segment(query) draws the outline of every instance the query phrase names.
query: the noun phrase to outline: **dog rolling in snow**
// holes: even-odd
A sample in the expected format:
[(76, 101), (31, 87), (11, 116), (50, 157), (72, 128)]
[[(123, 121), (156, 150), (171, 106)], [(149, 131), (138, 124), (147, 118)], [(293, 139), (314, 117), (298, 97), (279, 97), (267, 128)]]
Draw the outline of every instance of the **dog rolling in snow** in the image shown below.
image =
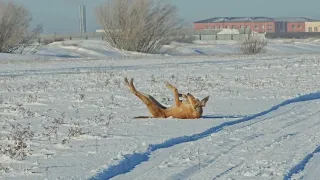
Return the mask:
[[(150, 95), (137, 91), (134, 85), (133, 84), (133, 77), (129, 82), (127, 78), (125, 78), (125, 83), (133, 94), (143, 101), (143, 102), (147, 107), (152, 116), (144, 116), (134, 117), (137, 118), (166, 118), (171, 117), (181, 119), (197, 119), (201, 117), (203, 112), (203, 108), (206, 104), (209, 98), (209, 96), (206, 97), (200, 101), (200, 100), (196, 98), (191, 94), (190, 93), (186, 94), (179, 94), (179, 93), (176, 87), (167, 82), (165, 82), (167, 88), (173, 91), (174, 95), (174, 100), (175, 104), (174, 105), (170, 107), (166, 107), (162, 105), (157, 101)], [(179, 99), (179, 96), (185, 99), (183, 101)]]

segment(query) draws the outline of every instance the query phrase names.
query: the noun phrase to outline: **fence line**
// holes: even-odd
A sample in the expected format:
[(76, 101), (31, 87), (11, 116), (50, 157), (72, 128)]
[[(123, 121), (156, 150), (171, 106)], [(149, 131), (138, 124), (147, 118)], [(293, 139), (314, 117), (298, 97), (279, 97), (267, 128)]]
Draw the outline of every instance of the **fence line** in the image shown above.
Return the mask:
[[(43, 41), (55, 41), (74, 40), (80, 40), (78, 39), (84, 40), (88, 40), (93, 39), (97, 40), (99, 39), (103, 39), (104, 35), (103, 33), (84, 33), (82, 34), (44, 34), (40, 35), (40, 40)], [(193, 36), (195, 40), (234, 40), (236, 41), (243, 40), (248, 37), (248, 34), (204, 34), (198, 33), (200, 34), (190, 34), (187, 36)], [(262, 34), (258, 34), (259, 36), (263, 37), (266, 35)]]
[[(217, 34), (217, 31), (201, 31), (190, 30), (186, 31), (182, 31), (181, 34), (184, 34), (188, 36), (193, 36), (195, 40), (205, 40), (203, 41), (210, 40), (229, 40), (240, 41), (246, 39), (248, 36), (248, 34)], [(63, 40), (77, 40), (96, 39), (94, 40), (103, 39), (104, 37), (104, 33), (100, 32), (90, 32), (88, 33), (80, 33), (58, 34), (41, 34), (40, 36), (40, 40), (62, 41)], [(315, 38), (319, 38), (320, 36), (320, 32), (307, 32), (309, 33), (303, 32), (291, 32), (289, 33), (258, 33), (254, 34), (257, 35), (261, 37), (265, 37), (269, 39), (280, 38), (298, 38), (296, 39), (310, 38), (314, 37)]]

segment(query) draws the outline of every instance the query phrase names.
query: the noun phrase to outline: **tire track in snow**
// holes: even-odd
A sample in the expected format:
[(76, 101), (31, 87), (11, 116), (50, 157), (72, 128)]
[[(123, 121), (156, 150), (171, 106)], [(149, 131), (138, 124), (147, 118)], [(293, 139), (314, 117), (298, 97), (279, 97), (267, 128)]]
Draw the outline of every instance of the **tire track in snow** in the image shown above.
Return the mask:
[(307, 119), (316, 115), (320, 113), (320, 111), (318, 111), (316, 112), (312, 114), (311, 114), (303, 119), (301, 120), (299, 119), (286, 124), (286, 125), (281, 127), (282, 129), (285, 128), (293, 126)]
[(212, 180), (216, 180), (229, 172), (238, 167), (242, 165), (244, 163), (239, 163), (241, 164), (238, 164), (226, 170), (212, 179)]
[[(312, 128), (304, 125), (304, 130), (300, 131), (301, 132), (296, 132), (293, 130), (288, 130), (291, 133), (284, 134), (274, 139), (273, 137), (272, 140), (269, 144), (265, 144), (261, 143), (265, 148), (262, 149), (257, 151), (254, 151), (254, 154), (259, 154), (267, 149), (272, 148), (272, 145), (277, 144), (278, 144), (285, 141), (294, 139), (295, 137), (305, 132), (306, 131), (311, 131), (311, 129), (317, 129), (320, 127), (315, 127), (320, 123), (317, 123), (312, 125)], [(190, 177), (186, 176), (180, 179), (190, 179), (195, 176), (199, 174), (201, 171), (205, 171), (210, 168), (208, 167), (212, 165), (213, 165), (214, 162), (212, 162), (212, 163), (208, 165), (208, 164), (199, 170), (194, 175)], [(309, 117), (311, 117), (317, 114), (319, 114), (320, 111), (315, 112), (317, 113), (313, 113), (311, 114), (306, 117), (299, 118), (300, 121), (305, 122), (305, 120)], [(281, 134), (280, 130), (281, 131), (287, 132), (287, 130), (287, 129), (285, 129), (279, 128), (279, 131), (273, 132), (270, 134), (268, 135), (274, 135), (279, 133)], [(228, 171), (228, 173), (232, 172), (232, 171), (237, 169), (238, 168), (233, 168), (233, 169)], [(246, 141), (243, 143), (237, 145), (239, 146), (245, 143), (247, 143), (250, 141)], [(230, 157), (229, 155), (225, 154), (224, 157)], [(214, 168), (210, 167), (211, 171)], [(202, 178), (196, 177), (199, 179), (201, 179)], [(288, 127), (286, 128), (291, 128), (289, 127)], [(229, 150), (228, 153), (230, 152)]]
[[(201, 170), (198, 169), (200, 168), (196, 168), (197, 165), (189, 167), (182, 172), (172, 176), (167, 179), (188, 179), (198, 174), (202, 171), (206, 170), (208, 168), (214, 163), (222, 156), (220, 154), (218, 157), (212, 160), (205, 161), (203, 166), (201, 166)], [(260, 122), (263, 122), (289, 113), (293, 111), (301, 108), (311, 103), (312, 102), (308, 102), (304, 104), (297, 105), (287, 110), (275, 115), (274, 116), (262, 119), (239, 128), (237, 129), (242, 129), (242, 128), (254, 125)], [(265, 147), (269, 147), (273, 144), (278, 143), (296, 135), (300, 133), (301, 132), (297, 133), (291, 133), (283, 135), (275, 139), (270, 143), (265, 146)], [(231, 151), (237, 147), (246, 143), (251, 140), (254, 140), (255, 138), (244, 139), (243, 142), (233, 146), (228, 150), (228, 152), (223, 154), (224, 156)], [(274, 134), (278, 133), (285, 128), (280, 128), (279, 130), (273, 133)], [(319, 113), (319, 111), (315, 113), (314, 113), (309, 116), (308, 117), (310, 117), (314, 115)], [(259, 134), (255, 136), (258, 137), (263, 136), (263, 134)], [(299, 119), (299, 121), (302, 121), (307, 118), (306, 116), (306, 118), (302, 119)], [(223, 174), (226, 174), (232, 170), (227, 170), (228, 171)], [(231, 169), (235, 169), (238, 167), (235, 167)]]
[[(256, 154), (257, 154), (263, 151), (267, 148), (272, 148), (273, 143), (274, 144), (278, 144), (287, 140), (293, 139), (294, 137), (306, 132), (307, 131), (316, 130), (320, 128), (318, 127), (316, 127), (320, 124), (318, 123), (314, 124), (310, 125), (312, 126), (301, 125), (304, 127), (304, 130), (300, 129), (303, 130), (299, 132), (295, 132), (295, 130), (294, 130), (287, 134), (282, 135), (272, 141), (271, 143), (264, 145), (265, 148), (258, 151), (253, 152)], [(299, 122), (305, 122), (310, 118), (320, 113), (320, 111), (316, 111), (315, 113), (311, 113), (305, 117), (298, 118), (299, 120)], [(279, 130), (272, 133), (272, 134), (276, 134), (281, 132), (279, 131), (283, 131), (287, 132), (287, 129), (284, 128), (291, 128), (290, 127), (292, 126), (286, 126), (288, 127), (283, 128), (279, 127)], [(295, 121), (295, 125), (299, 123)], [(310, 104), (310, 101), (309, 103), (306, 104)], [(188, 179), (187, 178), (184, 178), (184, 179)], [(203, 171), (203, 169), (200, 170)], [(231, 172), (231, 171), (232, 170), (228, 171)], [(199, 173), (199, 172), (200, 171), (196, 172)], [(192, 178), (188, 178), (189, 179), (191, 179)], [(306, 124), (308, 124), (307, 122)], [(206, 166), (205, 168), (207, 168)]]
[(298, 102), (310, 101), (313, 100), (320, 99), (320, 92), (317, 92), (299, 96), (285, 101), (279, 104), (274, 106), (267, 110), (250, 116), (233, 121), (223, 123), (217, 126), (215, 126), (201, 133), (196, 134), (188, 136), (183, 136), (170, 139), (162, 143), (149, 145), (147, 151), (140, 153), (134, 153), (130, 155), (125, 155), (123, 160), (118, 163), (118, 164), (110, 166), (109, 168), (99, 173), (95, 176), (89, 179), (92, 180), (104, 180), (112, 178), (119, 175), (127, 173), (131, 171), (138, 165), (149, 160), (152, 152), (162, 149), (168, 148), (183, 143), (195, 141), (206, 137), (214, 133), (216, 133), (222, 130), (226, 127), (238, 124), (244, 122), (249, 121), (256, 118), (267, 114), (287, 105)]
[[(202, 164), (206, 164), (203, 166), (202, 165), (200, 170), (199, 168), (195, 169), (194, 166), (193, 166), (185, 170), (181, 173), (179, 173), (179, 180), (180, 179), (189, 179), (197, 175), (203, 171), (207, 170), (214, 163), (218, 160), (220, 159), (220, 157), (224, 156), (233, 150), (237, 147), (242, 145), (246, 143), (251, 140), (254, 140), (254, 137), (253, 139), (249, 139), (244, 141), (243, 142), (236, 145), (233, 145), (227, 152), (220, 155), (216, 158), (212, 160), (206, 162), (202, 162)], [(225, 175), (241, 166), (243, 163), (242, 161), (242, 163), (237, 165), (237, 166), (230, 168), (227, 169), (227, 170), (213, 178), (214, 179), (220, 178), (220, 177)], [(270, 146), (275, 143), (279, 142), (284, 139), (293, 136), (295, 136), (295, 134), (287, 134), (280, 137), (273, 142), (267, 145), (266, 147)], [(177, 175), (174, 175), (167, 179), (173, 179), (171, 180), (178, 179), (177, 176), (178, 177)], [(255, 138), (258, 138), (264, 135), (259, 135)], [(188, 172), (188, 174), (184, 174), (184, 172)]]
[(254, 125), (254, 124), (262, 122), (271, 118), (275, 118), (291, 112), (294, 110), (299, 109), (297, 108), (302, 108), (302, 107), (307, 105), (311, 103), (312, 102), (307, 102), (309, 103), (297, 105), (293, 107), (292, 108), (282, 112), (279, 114), (277, 114), (272, 117), (265, 118), (261, 120), (257, 120), (256, 122), (253, 122), (249, 124), (242, 127), (240, 128), (243, 128)]
[[(249, 136), (240, 143), (239, 144), (233, 145), (229, 148), (227, 152), (222, 153), (213, 159), (204, 161), (205, 162), (201, 162), (201, 165), (195, 165), (188, 168), (177, 174), (173, 175), (166, 179), (176, 180), (177, 179), (188, 179), (194, 176), (194, 174), (200, 172), (204, 170), (221, 158), (223, 156), (224, 156), (240, 145), (244, 144), (251, 140), (253, 140), (260, 137), (261, 136), (263, 136), (263, 134), (256, 134), (258, 135), (253, 135)], [(224, 172), (217, 176), (217, 178), (240, 166), (242, 164), (237, 165), (237, 166), (230, 168)], [(216, 179), (215, 177), (214, 179)]]
[(315, 154), (320, 152), (320, 146), (318, 146), (313, 152), (309, 154), (300, 162), (288, 171), (289, 172), (285, 175), (284, 180), (290, 180), (293, 175), (296, 174), (297, 174), (305, 169), (305, 167), (308, 163), (310, 160), (314, 155)]

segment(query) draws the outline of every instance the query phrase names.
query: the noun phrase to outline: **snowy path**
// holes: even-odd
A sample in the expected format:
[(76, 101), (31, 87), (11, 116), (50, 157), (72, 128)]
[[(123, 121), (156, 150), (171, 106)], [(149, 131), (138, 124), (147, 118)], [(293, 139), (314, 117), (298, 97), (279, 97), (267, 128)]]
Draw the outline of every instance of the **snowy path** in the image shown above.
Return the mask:
[[(134, 176), (137, 179), (148, 179), (156, 176), (160, 179), (205, 179), (213, 177), (218, 178), (227, 174), (231, 177), (238, 179), (242, 177), (251, 177), (260, 178), (272, 176), (277, 176), (281, 177), (289, 168), (288, 164), (294, 163), (291, 157), (298, 156), (310, 152), (316, 145), (320, 144), (320, 140), (316, 139), (320, 134), (319, 130), (320, 122), (319, 118), (320, 110), (320, 93), (314, 93), (285, 101), (267, 110), (257, 114), (234, 121), (223, 123), (198, 134), (170, 139), (160, 144), (150, 145), (146, 152), (129, 155), (117, 165), (110, 167), (103, 173), (99, 175), (97, 179), (108, 179), (128, 172), (134, 170), (127, 175), (119, 176), (119, 179), (132, 179)], [(312, 140), (304, 144), (295, 144), (296, 140), (305, 138), (306, 135)], [(179, 150), (166, 150), (166, 149), (184, 143), (188, 143)], [(277, 163), (277, 156), (282, 156), (286, 154), (287, 158)], [(134, 167), (141, 164), (137, 169), (142, 168), (145, 172), (138, 170), (139, 173), (135, 173)], [(286, 147), (295, 148), (288, 154)], [(161, 152), (157, 152), (155, 157), (152, 152), (163, 150), (164, 148), (163, 156)], [(155, 158), (157, 163), (153, 162)], [(159, 164), (159, 156), (161, 160)]]

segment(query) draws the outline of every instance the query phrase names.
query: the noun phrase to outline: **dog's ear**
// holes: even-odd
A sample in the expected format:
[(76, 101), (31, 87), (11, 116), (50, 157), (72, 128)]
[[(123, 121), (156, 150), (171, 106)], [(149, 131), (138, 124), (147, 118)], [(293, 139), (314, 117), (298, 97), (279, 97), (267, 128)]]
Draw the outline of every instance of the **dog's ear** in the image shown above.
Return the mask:
[(208, 100), (209, 100), (209, 96), (206, 97), (200, 101), (200, 105), (201, 107), (205, 107)]

